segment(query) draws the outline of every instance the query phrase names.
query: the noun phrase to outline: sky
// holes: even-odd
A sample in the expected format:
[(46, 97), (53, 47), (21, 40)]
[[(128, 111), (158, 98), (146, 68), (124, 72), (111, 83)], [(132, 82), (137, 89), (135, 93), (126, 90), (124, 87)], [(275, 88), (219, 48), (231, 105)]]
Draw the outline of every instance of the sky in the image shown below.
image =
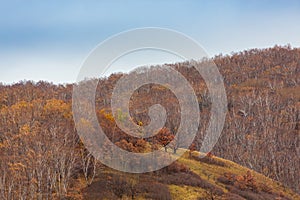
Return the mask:
[[(0, 1), (0, 82), (7, 84), (15, 83), (21, 80), (32, 80), (36, 81), (43, 80), (55, 83), (70, 83), (75, 82), (83, 61), (98, 44), (111, 36), (130, 29), (146, 27), (158, 27), (172, 29), (183, 33), (197, 41), (206, 51), (208, 55), (212, 57), (218, 54), (228, 54), (252, 48), (262, 48), (271, 47), (276, 44), (281, 45), (290, 44), (294, 47), (300, 47), (300, 1), (272, 0), (259, 0), (245, 1), (229, 0), (225, 1), (219, 0), (184, 0), (156, 0), (100, 1), (84, 1), (70, 0), (60, 1), (56, 0), (48, 1), (22, 1), (10, 0)], [(135, 57), (145, 57), (144, 63), (156, 63), (175, 62), (180, 60), (172, 55), (167, 55), (163, 52), (153, 52), (149, 51)], [(114, 71), (127, 71), (136, 66), (124, 59), (115, 66)], [(132, 54), (130, 60), (135, 59)]]

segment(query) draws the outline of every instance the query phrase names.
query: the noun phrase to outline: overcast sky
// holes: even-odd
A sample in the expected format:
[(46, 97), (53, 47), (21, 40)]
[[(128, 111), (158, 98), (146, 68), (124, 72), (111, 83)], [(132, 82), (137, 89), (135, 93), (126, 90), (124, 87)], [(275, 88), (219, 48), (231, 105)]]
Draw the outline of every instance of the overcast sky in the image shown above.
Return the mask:
[[(78, 1), (74, 0), (64, 1), (34, 1), (30, 0), (24, 1), (7, 0), (0, 2), (0, 82), (11, 83), (21, 80), (44, 80), (57, 83), (75, 82), (81, 64), (92, 49), (99, 43), (111, 36), (125, 30), (144, 27), (159, 27), (173, 29), (183, 33), (193, 38), (202, 45), (210, 56), (221, 53), (226, 54), (251, 48), (260, 48), (274, 46), (275, 44), (284, 45), (289, 43), (295, 47), (300, 47), (300, 1), (278, 1), (274, 0), (240, 1), (218, 1), (210, 0), (202, 1), (160, 0), (144, 1), (138, 0), (120, 1)], [(126, 62), (122, 62), (124, 67), (115, 70), (125, 71), (133, 66), (126, 66)], [(175, 58), (165, 55), (161, 62), (168, 62)], [(163, 58), (150, 52), (146, 52), (148, 57)]]

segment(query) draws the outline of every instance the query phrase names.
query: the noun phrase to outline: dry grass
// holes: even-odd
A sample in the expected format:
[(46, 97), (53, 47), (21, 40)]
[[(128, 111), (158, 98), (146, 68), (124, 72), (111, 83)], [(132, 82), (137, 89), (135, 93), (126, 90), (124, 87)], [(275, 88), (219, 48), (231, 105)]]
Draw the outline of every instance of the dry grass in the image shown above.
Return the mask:
[[(107, 187), (107, 182), (113, 177), (119, 177), (124, 181), (128, 183), (133, 183), (136, 191), (134, 198), (139, 200), (148, 199), (201, 200), (210, 199), (212, 194), (214, 199), (243, 199), (247, 198), (268, 199), (276, 198), (287, 199), (300, 199), (300, 196), (285, 188), (281, 184), (270, 179), (260, 174), (250, 170), (235, 163), (224, 159), (213, 156), (212, 159), (214, 164), (198, 161), (200, 159), (190, 158), (188, 151), (178, 160), (178, 162), (169, 172), (167, 168), (154, 173), (138, 174), (133, 174), (123, 173), (107, 168), (101, 170), (93, 183), (90, 187), (82, 188), (80, 189), (83, 194), (81, 199), (132, 199), (128, 192), (124, 192), (123, 198), (118, 198), (112, 190), (112, 187)], [(249, 189), (242, 190), (233, 184), (229, 184), (223, 181), (220, 181), (220, 178), (224, 177), (224, 173), (229, 173), (238, 176), (244, 176), (248, 171), (250, 171), (259, 187), (259, 192), (252, 191)], [(182, 168), (183, 164), (187, 169), (178, 172), (173, 170), (174, 167)], [(199, 156), (200, 152), (193, 152), (192, 156)], [(267, 188), (262, 188), (263, 183), (269, 187)], [(186, 150), (180, 149), (177, 151), (181, 153)], [(190, 179), (192, 183), (188, 182)]]

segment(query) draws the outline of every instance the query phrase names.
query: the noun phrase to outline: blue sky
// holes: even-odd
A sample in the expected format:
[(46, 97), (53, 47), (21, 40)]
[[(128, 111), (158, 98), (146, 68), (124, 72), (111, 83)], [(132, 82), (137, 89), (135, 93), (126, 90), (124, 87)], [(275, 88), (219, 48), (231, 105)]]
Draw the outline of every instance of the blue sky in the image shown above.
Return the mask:
[[(129, 29), (145, 27), (159, 27), (173, 29), (183, 33), (193, 38), (204, 47), (209, 55), (213, 56), (220, 53), (226, 54), (236, 51), (252, 48), (260, 48), (274, 46), (275, 44), (284, 45), (288, 43), (295, 47), (300, 47), (300, 1), (271, 0), (235, 1), (207, 1), (203, 1), (155, 0), (150, 1), (142, 0), (116, 1), (78, 1), (74, 0), (58, 1), (12, 1), (0, 1), (0, 82), (11, 83), (21, 80), (45, 80), (57, 83), (75, 82), (81, 64), (88, 54), (98, 43), (115, 34)], [(124, 67), (116, 70), (124, 71), (133, 66), (126, 66), (123, 61)], [(167, 58), (161, 62), (169, 61), (172, 57)]]

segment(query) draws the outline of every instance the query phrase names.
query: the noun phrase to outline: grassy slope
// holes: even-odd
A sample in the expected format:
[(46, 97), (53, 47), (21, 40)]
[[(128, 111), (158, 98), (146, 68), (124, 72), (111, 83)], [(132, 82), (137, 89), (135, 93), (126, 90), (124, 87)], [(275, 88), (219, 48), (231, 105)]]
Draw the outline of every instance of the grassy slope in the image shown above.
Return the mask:
[[(134, 186), (136, 192), (133, 199), (171, 199), (185, 200), (209, 199), (213, 196), (214, 199), (300, 199), (300, 196), (285, 187), (281, 184), (266, 177), (261, 174), (257, 173), (230, 161), (215, 157), (211, 158), (209, 164), (206, 160), (199, 161), (198, 158), (199, 153), (193, 153), (193, 159), (187, 153), (177, 161), (189, 168), (189, 172), (179, 172), (177, 173), (164, 171), (159, 173), (138, 174), (140, 175), (123, 173), (104, 167), (102, 167), (92, 184), (87, 188), (80, 177), (77, 187), (77, 191), (80, 190), (77, 194), (77, 199), (131, 199), (133, 198), (125, 191), (121, 198), (114, 193), (120, 185), (125, 185), (129, 183)], [(220, 177), (224, 177), (224, 173), (243, 177), (248, 171), (250, 171), (259, 189), (255, 191), (249, 189), (239, 190), (232, 184), (225, 183), (219, 180)], [(213, 189), (203, 186), (202, 183), (205, 185), (212, 185)], [(119, 180), (113, 180), (117, 178), (122, 178)], [(168, 196), (163, 194), (168, 192)], [(267, 187), (267, 190), (261, 188)], [(189, 182), (191, 179), (191, 185)]]
[[(226, 189), (226, 185), (217, 181), (218, 177), (223, 176), (225, 172), (242, 176), (245, 175), (249, 170), (253, 176), (258, 184), (265, 184), (270, 188), (272, 193), (281, 194), (281, 195), (291, 199), (300, 199), (300, 196), (295, 193), (289, 189), (284, 187), (281, 183), (275, 181), (261, 174), (247, 168), (239, 165), (233, 162), (220, 158), (214, 157), (213, 159), (222, 163), (225, 163), (225, 166), (220, 166), (212, 164), (208, 164), (203, 162), (188, 158), (186, 155), (178, 160), (188, 166), (194, 172), (199, 175), (202, 179), (206, 180), (214, 185), (221, 187), (225, 193), (230, 192)], [(194, 199), (192, 198), (187, 198), (183, 197), (177, 199)], [(192, 197), (194, 192), (187, 193)], [(277, 198), (280, 199), (280, 197)]]

